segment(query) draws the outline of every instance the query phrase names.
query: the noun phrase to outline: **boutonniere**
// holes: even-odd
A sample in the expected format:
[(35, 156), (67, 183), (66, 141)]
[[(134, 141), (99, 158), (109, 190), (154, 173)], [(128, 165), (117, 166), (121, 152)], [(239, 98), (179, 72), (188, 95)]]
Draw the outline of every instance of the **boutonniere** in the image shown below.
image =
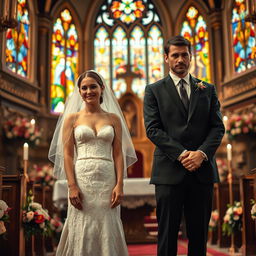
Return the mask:
[(195, 84), (196, 86), (196, 90), (200, 90), (199, 89), (201, 90), (206, 88), (206, 87), (203, 83), (203, 81), (201, 81)]

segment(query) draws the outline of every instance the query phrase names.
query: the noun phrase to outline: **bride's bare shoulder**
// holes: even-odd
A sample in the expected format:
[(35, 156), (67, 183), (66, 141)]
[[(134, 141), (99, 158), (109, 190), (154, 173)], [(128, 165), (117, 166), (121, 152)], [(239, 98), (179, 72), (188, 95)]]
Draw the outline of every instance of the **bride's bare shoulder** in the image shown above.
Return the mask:
[(67, 116), (64, 121), (65, 124), (67, 125), (71, 125), (75, 122), (79, 115), (79, 112), (75, 113), (72, 113), (68, 115)]

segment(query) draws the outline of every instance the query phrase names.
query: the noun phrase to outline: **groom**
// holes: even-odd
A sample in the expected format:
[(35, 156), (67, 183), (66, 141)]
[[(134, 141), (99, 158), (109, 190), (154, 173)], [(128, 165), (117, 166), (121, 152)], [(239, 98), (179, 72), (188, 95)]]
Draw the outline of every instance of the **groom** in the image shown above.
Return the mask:
[(154, 157), (151, 183), (155, 185), (157, 208), (158, 232), (158, 256), (177, 256), (177, 240), (181, 217), (184, 210), (188, 241), (188, 256), (205, 256), (209, 221), (212, 207), (213, 183), (219, 181), (214, 155), (221, 142), (224, 132), (224, 128), (220, 111), (220, 106), (214, 85), (203, 82), (188, 73), (191, 60), (191, 43), (182, 36), (175, 36), (168, 41), (165, 47), (165, 61), (168, 65), (170, 70), (169, 74), (161, 80), (147, 86), (145, 90), (144, 107), (144, 117), (147, 136), (156, 146)]

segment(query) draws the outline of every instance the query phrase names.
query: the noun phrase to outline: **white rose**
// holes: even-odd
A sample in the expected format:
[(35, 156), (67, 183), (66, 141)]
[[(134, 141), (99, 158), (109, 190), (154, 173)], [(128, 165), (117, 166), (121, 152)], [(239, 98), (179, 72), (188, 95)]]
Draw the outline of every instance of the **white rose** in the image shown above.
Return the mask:
[(26, 217), (29, 223), (34, 217), (34, 212), (32, 211), (28, 212), (27, 211)]
[(30, 207), (31, 207), (38, 210), (42, 209), (42, 205), (38, 203), (34, 202), (33, 201), (30, 205)]
[(8, 206), (5, 201), (1, 200), (0, 201), (0, 210), (2, 210), (6, 211), (8, 208)]
[(233, 208), (230, 207), (227, 211), (227, 215), (228, 213), (229, 215), (233, 213)]

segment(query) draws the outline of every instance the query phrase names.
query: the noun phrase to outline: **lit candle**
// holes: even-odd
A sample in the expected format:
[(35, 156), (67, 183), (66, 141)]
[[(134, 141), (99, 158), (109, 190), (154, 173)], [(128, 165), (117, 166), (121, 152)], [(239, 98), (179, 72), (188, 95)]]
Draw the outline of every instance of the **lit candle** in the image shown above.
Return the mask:
[(227, 116), (223, 116), (223, 121), (225, 128), (226, 129), (227, 129), (228, 119), (228, 117)]
[(232, 145), (231, 144), (227, 144), (227, 160), (230, 161), (232, 160)]
[(35, 129), (35, 119), (32, 119), (30, 122), (32, 126), (32, 130), (34, 133)]
[(29, 151), (29, 147), (28, 143), (24, 143), (23, 148), (23, 159), (24, 161), (28, 160)]

